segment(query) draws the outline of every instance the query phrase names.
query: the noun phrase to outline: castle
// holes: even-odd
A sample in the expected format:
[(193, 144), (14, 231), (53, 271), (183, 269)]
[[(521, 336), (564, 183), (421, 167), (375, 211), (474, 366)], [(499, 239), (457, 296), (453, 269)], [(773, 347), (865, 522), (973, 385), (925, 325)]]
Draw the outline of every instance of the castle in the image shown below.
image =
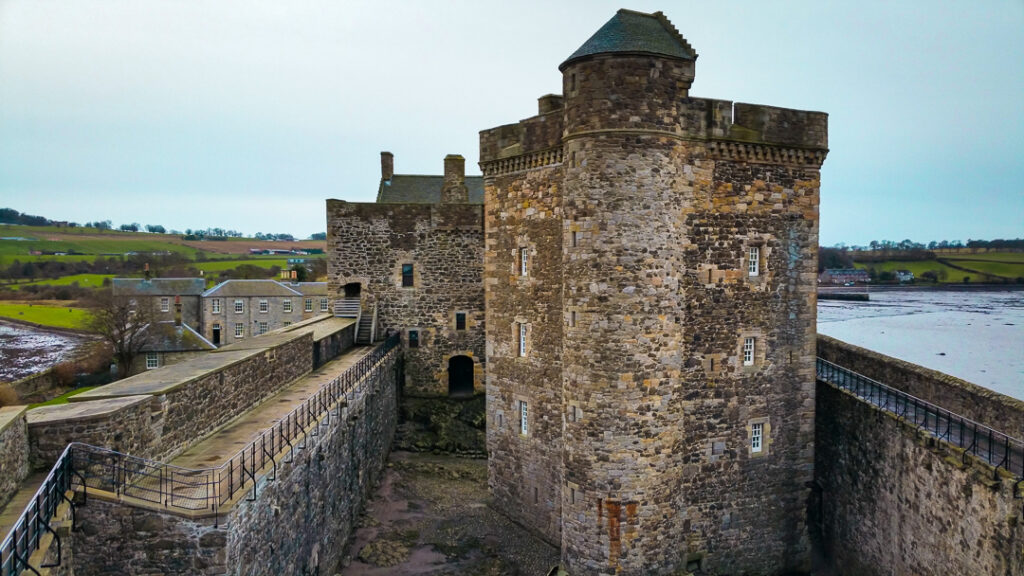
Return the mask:
[(665, 574), (684, 569), (726, 573), (776, 574), (810, 569), (810, 546), (806, 521), (814, 463), (816, 272), (820, 167), (827, 153), (827, 114), (689, 96), (698, 54), (663, 15), (621, 10), (561, 65), (563, 94), (540, 97), (537, 116), (480, 132), (482, 183), (466, 179), (462, 156), (445, 157), (444, 178), (394, 175), (392, 155), (382, 153), (382, 184), (375, 204), (328, 200), (329, 293), (334, 301), (355, 300), (381, 330), (400, 330), (406, 352), (405, 394), (486, 395), (489, 484), (495, 506), (561, 548), (563, 565), (572, 574)]

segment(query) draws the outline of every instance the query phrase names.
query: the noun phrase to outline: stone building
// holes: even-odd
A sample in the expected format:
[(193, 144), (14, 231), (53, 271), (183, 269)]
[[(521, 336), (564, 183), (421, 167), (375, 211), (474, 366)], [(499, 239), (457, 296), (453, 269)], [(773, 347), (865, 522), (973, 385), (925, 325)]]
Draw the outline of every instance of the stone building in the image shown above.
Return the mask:
[[(329, 311), (327, 296), (315, 296), (318, 287), (308, 285), (294, 286), (271, 280), (234, 279), (225, 281), (202, 293), (202, 335), (215, 345), (221, 346), (266, 333)], [(304, 294), (300, 289), (308, 291), (309, 295)]]
[(217, 349), (217, 347), (207, 340), (198, 332), (190, 326), (182, 322), (168, 321), (153, 322), (141, 333), (145, 340), (139, 351), (139, 358), (133, 362), (130, 376), (139, 373), (184, 361)]
[(380, 335), (384, 329), (401, 330), (405, 349), (406, 395), (467, 397), (484, 391), (484, 343), (483, 234), (482, 177), (465, 177), (465, 158), (453, 154), (444, 158), (444, 176), (394, 175), (392, 153), (381, 152), (381, 180), (376, 203), (353, 203), (337, 200), (327, 200), (328, 295), (340, 305), (360, 307), (364, 318), (374, 318)]
[(140, 304), (147, 304), (152, 307), (154, 321), (173, 321), (175, 317), (175, 301), (179, 298), (182, 306), (181, 314), (183, 322), (192, 326), (200, 326), (201, 296), (205, 289), (205, 281), (201, 278), (150, 278), (113, 278), (111, 285), (113, 295), (117, 297), (128, 297), (134, 299)]
[(813, 469), (815, 286), (820, 167), (827, 151), (826, 114), (690, 96), (697, 53), (663, 15), (621, 10), (562, 64), (563, 94), (541, 97), (538, 116), (482, 132), (480, 160), (485, 179), (488, 440), (490, 485), (496, 504), (509, 515), (561, 545), (564, 567), (577, 574), (670, 574), (683, 569), (724, 574), (777, 574), (810, 568), (806, 512)]

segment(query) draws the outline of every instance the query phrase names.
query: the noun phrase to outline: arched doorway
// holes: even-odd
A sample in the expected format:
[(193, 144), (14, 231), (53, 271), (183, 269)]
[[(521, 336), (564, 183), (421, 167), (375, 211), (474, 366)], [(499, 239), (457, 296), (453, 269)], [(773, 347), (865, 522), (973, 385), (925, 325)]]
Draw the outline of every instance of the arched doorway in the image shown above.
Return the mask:
[(356, 298), (360, 297), (361, 293), (361, 284), (358, 282), (353, 282), (347, 284), (343, 286), (344, 294), (344, 298)]
[(460, 355), (449, 358), (448, 365), (448, 392), (450, 397), (469, 397), (473, 395), (474, 389), (474, 372), (473, 361), (469, 356)]

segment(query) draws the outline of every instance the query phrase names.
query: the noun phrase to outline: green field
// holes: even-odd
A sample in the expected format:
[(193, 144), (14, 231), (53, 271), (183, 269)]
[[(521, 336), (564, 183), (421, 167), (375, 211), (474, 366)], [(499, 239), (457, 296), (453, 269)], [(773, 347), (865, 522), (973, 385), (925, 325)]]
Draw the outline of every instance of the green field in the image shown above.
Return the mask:
[(991, 261), (1024, 263), (1024, 252), (989, 252), (969, 254), (967, 253), (944, 253), (940, 251), (935, 254), (940, 258), (951, 260)]
[(1020, 277), (1024, 277), (1024, 261), (1016, 264), (979, 260), (947, 259), (955, 264), (962, 267), (1006, 278), (1013, 279)]
[(220, 272), (233, 269), (241, 265), (250, 265), (268, 269), (273, 266), (277, 266), (283, 269), (287, 267), (287, 259), (278, 257), (276, 258), (256, 258), (241, 260), (196, 262), (195, 266), (207, 274), (214, 272)]
[(116, 275), (108, 274), (77, 274), (54, 279), (47, 279), (8, 285), (8, 287), (16, 290), (29, 285), (65, 286), (69, 286), (77, 282), (80, 287), (85, 288), (99, 288), (103, 286), (104, 279), (112, 278)]
[(872, 267), (879, 271), (885, 271), (908, 270), (914, 273), (916, 279), (920, 279), (925, 272), (934, 271), (938, 274), (940, 283), (962, 283), (965, 276), (969, 278), (969, 282), (976, 283), (985, 281), (985, 276), (966, 272), (949, 267), (936, 261), (925, 260), (927, 261), (891, 261), (864, 263), (856, 262), (854, 267), (866, 269)]
[(80, 330), (84, 328), (89, 316), (88, 311), (84, 309), (67, 307), (49, 304), (0, 301), (0, 318), (6, 318), (33, 323), (50, 327)]
[(44, 402), (29, 405), (29, 409), (43, 406), (48, 406), (68, 403), (70, 397), (83, 393), (98, 387), (100, 386), (84, 386), (69, 391), (61, 395)]

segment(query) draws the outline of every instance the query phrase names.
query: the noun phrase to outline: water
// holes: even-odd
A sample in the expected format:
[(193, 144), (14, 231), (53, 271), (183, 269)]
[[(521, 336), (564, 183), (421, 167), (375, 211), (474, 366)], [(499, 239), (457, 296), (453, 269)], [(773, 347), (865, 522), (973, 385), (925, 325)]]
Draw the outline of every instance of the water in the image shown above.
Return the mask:
[(0, 382), (10, 382), (44, 370), (58, 363), (69, 355), (84, 340), (77, 337), (33, 328), (0, 323)]
[(958, 290), (900, 289), (884, 290), (873, 289), (870, 302), (854, 302), (818, 300), (818, 332), (843, 341), (952, 375), (998, 392), (1024, 400), (1024, 290), (971, 289)]

